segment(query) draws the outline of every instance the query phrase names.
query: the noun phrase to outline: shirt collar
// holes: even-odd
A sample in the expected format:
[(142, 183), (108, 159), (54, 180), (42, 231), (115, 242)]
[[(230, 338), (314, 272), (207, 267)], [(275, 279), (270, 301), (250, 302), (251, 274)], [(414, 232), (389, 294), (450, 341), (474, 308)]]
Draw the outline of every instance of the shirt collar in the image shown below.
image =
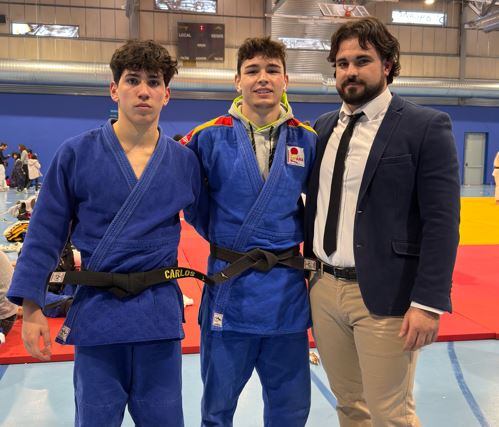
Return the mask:
[(351, 113), (345, 103), (342, 104), (339, 115), (340, 120), (343, 121), (349, 116), (353, 114), (357, 114), (363, 112), (367, 118), (368, 121), (375, 119), (379, 115), (386, 112), (390, 104), (392, 97), (392, 95), (387, 87), (382, 93), (375, 98), (360, 107)]

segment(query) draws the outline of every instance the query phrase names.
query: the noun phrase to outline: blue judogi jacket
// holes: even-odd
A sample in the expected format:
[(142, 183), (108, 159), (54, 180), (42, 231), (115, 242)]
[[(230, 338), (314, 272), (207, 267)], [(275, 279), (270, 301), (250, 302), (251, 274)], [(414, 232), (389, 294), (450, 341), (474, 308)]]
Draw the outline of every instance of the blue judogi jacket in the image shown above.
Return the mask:
[[(254, 248), (259, 248), (276, 251), (287, 249), (300, 244), (303, 239), (303, 206), (301, 195), (305, 192), (307, 180), (314, 160), (316, 135), (313, 129), (292, 118), (280, 125), (278, 131), (279, 136), (269, 177), (264, 180), (259, 169), (253, 148), (243, 123), (238, 118), (228, 115), (215, 119), (196, 128), (181, 141), (198, 155), (204, 177), (205, 185), (196, 219), (185, 216), (207, 240), (219, 246), (241, 252), (246, 252)], [(301, 332), (310, 327), (310, 311), (304, 272), (281, 266), (277, 266), (267, 272), (250, 270), (220, 285), (204, 287), (200, 318), (206, 316), (211, 324), (211, 331), (232, 331), (268, 335)], [(209, 256), (208, 265), (208, 275), (218, 272), (227, 266), (226, 262)]]
[[(47, 279), (56, 266), (69, 233), (74, 246), (81, 252), (83, 268), (92, 271), (127, 273), (146, 271), (176, 264), (180, 233), (179, 210), (195, 208), (200, 188), (200, 174), (198, 161), (191, 151), (161, 133), (158, 143), (142, 175), (138, 181), (109, 121), (103, 127), (86, 132), (65, 142), (57, 152), (47, 173), (31, 220), (21, 256), (17, 264), (8, 297), (19, 305), (25, 297), (43, 307), (45, 299)], [(82, 346), (183, 338), (183, 306), (181, 293), (175, 281), (169, 285), (161, 284), (150, 288), (138, 295), (120, 300), (107, 291), (87, 286), (79, 286), (66, 321), (57, 338), (58, 342)]]

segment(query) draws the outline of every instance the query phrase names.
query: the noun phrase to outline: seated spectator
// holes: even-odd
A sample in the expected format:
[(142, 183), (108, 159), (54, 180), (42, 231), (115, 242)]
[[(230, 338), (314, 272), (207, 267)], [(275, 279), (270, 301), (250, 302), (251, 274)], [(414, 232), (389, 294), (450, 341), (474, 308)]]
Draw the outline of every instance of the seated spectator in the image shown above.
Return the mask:
[(36, 202), (37, 196), (35, 195), (23, 200), (19, 200), (12, 206), (7, 210), (9, 214), (21, 221), (24, 220), (29, 220), (35, 204)]
[(7, 256), (4, 252), (0, 251), (0, 344), (5, 343), (5, 338), (12, 328), (17, 317), (17, 314), (20, 307), (12, 303), (6, 298), (6, 294), (11, 282), (13, 272), (13, 268)]

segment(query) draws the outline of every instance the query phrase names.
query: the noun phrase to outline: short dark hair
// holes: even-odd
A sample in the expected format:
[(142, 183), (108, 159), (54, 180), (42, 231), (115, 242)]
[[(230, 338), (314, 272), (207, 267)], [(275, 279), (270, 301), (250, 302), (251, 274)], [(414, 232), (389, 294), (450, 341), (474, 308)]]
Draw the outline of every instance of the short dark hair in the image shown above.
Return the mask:
[(177, 65), (177, 61), (171, 57), (166, 48), (151, 40), (143, 41), (135, 40), (131, 40), (116, 50), (111, 58), (110, 65), (113, 75), (114, 82), (118, 83), (125, 69), (136, 71), (143, 70), (150, 73), (161, 72), (166, 86), (168, 86), (174, 74), (178, 73)]
[(286, 72), (286, 50), (285, 46), (282, 42), (273, 40), (269, 37), (255, 37), (253, 38), (247, 38), (239, 48), (238, 50), (237, 73), (239, 76), (240, 74), (242, 63), (246, 60), (254, 58), (256, 56), (260, 55), (266, 58), (277, 58), (281, 60), (284, 68), (284, 72)]
[(368, 17), (360, 19), (353, 20), (344, 24), (332, 35), (331, 42), (331, 49), (327, 60), (336, 66), (336, 58), (341, 42), (353, 38), (357, 38), (361, 47), (366, 50), (369, 43), (373, 46), (383, 60), (392, 62), (393, 66), (387, 78), (387, 84), (392, 83), (394, 78), (398, 76), (400, 72), (400, 45), (397, 39), (389, 32), (387, 28), (381, 21), (374, 17)]

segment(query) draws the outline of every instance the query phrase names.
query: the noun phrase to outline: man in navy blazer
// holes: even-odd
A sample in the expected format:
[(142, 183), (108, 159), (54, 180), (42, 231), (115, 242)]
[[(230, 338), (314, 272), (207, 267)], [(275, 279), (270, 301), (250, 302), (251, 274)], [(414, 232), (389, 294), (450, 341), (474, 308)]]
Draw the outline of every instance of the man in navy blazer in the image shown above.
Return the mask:
[(329, 60), (335, 68), (336, 87), (343, 101), (341, 109), (321, 116), (315, 126), (318, 136), (317, 155), (308, 190), (306, 208), (305, 256), (317, 259), (320, 268), (310, 279), (314, 336), (332, 389), (338, 401), (337, 411), (341, 426), (419, 426), (412, 390), (418, 349), (434, 341), (437, 337), (440, 313), (451, 311), (450, 288), (458, 241), (460, 190), (456, 149), (448, 115), (407, 101), (390, 93), (388, 86), (399, 72), (399, 43), (379, 20), (370, 17), (345, 23), (332, 36)]

